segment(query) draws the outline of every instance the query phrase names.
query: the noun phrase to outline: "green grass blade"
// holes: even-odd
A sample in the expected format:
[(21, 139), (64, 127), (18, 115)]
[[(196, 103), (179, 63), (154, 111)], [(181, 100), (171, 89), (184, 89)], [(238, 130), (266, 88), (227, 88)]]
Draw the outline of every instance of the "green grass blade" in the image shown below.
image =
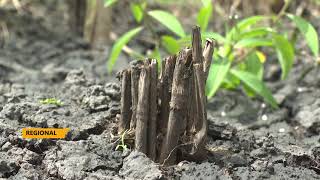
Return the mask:
[(152, 10), (154, 11), (149, 11), (148, 14), (152, 17), (158, 21), (170, 30), (176, 34), (180, 37), (184, 37), (185, 36), (185, 32), (182, 27), (182, 26), (175, 16), (165, 11), (159, 10)]
[(287, 14), (288, 17), (295, 23), (298, 28), (300, 32), (304, 36), (306, 40), (308, 45), (315, 57), (318, 57), (319, 55), (319, 38), (316, 30), (315, 29), (309, 22), (302, 18), (291, 14)]
[(144, 28), (142, 27), (138, 27), (129, 31), (120, 37), (114, 44), (112, 48), (111, 53), (107, 62), (108, 62), (107, 65), (108, 72), (111, 73), (114, 65), (116, 62), (123, 47), (125, 45), (135, 36)]
[(230, 72), (235, 76), (239, 78), (242, 82), (248, 86), (258, 94), (263, 97), (266, 102), (270, 104), (273, 108), (278, 108), (277, 102), (276, 101), (272, 95), (271, 91), (267, 88), (263, 82), (264, 81), (259, 80), (256, 76), (250, 73), (245, 71), (241, 71), (233, 69), (231, 69)]

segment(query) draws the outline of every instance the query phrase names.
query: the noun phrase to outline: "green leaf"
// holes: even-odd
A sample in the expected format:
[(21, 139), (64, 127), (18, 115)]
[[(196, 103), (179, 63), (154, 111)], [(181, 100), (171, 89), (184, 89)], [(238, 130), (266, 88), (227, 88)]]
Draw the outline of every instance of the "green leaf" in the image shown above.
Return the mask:
[[(246, 71), (254, 75), (260, 80), (262, 81), (263, 77), (263, 65), (260, 60), (258, 54), (260, 53), (259, 51), (255, 51), (255, 52), (250, 53), (246, 58), (243, 64), (244, 64), (244, 71)], [(248, 86), (244, 84), (243, 89), (244, 87), (244, 90), (249, 97), (254, 97), (255, 95), (255, 91), (251, 88)]]
[(211, 0), (201, 0), (203, 5), (203, 6), (207, 6), (211, 5)]
[(174, 54), (176, 53), (180, 50), (180, 46), (177, 40), (175, 39), (171, 36), (170, 36), (165, 35), (161, 37), (161, 40), (162, 44), (165, 48), (170, 54)]
[(210, 3), (209, 5), (202, 8), (200, 10), (197, 16), (197, 22), (200, 27), (202, 32), (205, 32), (207, 28), (212, 12), (212, 6)]
[(257, 28), (251, 29), (240, 34), (239, 39), (252, 38), (257, 37), (261, 37), (273, 32), (276, 32), (271, 28), (267, 27), (263, 27), (261, 28)]
[(182, 26), (175, 16), (165, 11), (157, 10), (152, 10), (154, 11), (149, 11), (148, 14), (165, 26), (170, 30), (176, 34), (180, 37), (184, 37), (185, 35), (185, 33), (182, 27)]
[(135, 19), (139, 24), (143, 18), (144, 13), (144, 9), (141, 4), (135, 3), (130, 3), (130, 8), (133, 15)]
[(227, 38), (229, 41), (233, 39), (237, 40), (239, 35), (245, 30), (249, 27), (267, 18), (266, 16), (252, 16), (247, 18), (246, 18), (237, 23), (227, 34)]
[(298, 28), (300, 32), (305, 38), (308, 44), (308, 45), (315, 57), (318, 57), (319, 55), (319, 38), (316, 30), (315, 29), (309, 22), (302, 18), (291, 14), (287, 14), (288, 17), (295, 23)]
[(108, 72), (111, 73), (114, 65), (124, 45), (125, 45), (135, 36), (144, 28), (142, 27), (138, 27), (129, 31), (120, 37), (114, 44), (112, 48), (112, 50), (108, 60), (107, 69), (108, 67)]
[(63, 106), (64, 104), (61, 100), (54, 98), (49, 98), (45, 99), (38, 101), (42, 104), (49, 104), (59, 106)]
[(247, 39), (243, 39), (236, 43), (235, 47), (237, 48), (244, 47), (249, 47), (266, 46), (271, 46), (273, 45), (272, 40), (264, 38), (245, 38)]
[(240, 80), (236, 77), (229, 72), (231, 71), (229, 71), (224, 79), (222, 84), (221, 87), (227, 89), (233, 90), (240, 85)]
[(241, 32), (250, 26), (251, 26), (267, 18), (268, 17), (259, 15), (257, 16), (252, 16), (244, 19), (237, 23), (236, 28), (238, 28), (240, 32)]
[(257, 54), (257, 51), (253, 51), (255, 52), (250, 53), (244, 62), (246, 67), (245, 66), (246, 71), (247, 71), (255, 75), (260, 80), (264, 79), (263, 78), (263, 64), (261, 63)]
[(114, 3), (118, 1), (119, 0), (105, 0), (104, 5), (105, 7), (109, 7), (114, 4)]
[(284, 79), (286, 78), (288, 74), (292, 67), (294, 59), (294, 49), (291, 43), (283, 36), (278, 34), (274, 34), (273, 37), (273, 42), (276, 49), (278, 59), (280, 63), (282, 69), (282, 73), (281, 78)]
[(230, 68), (231, 64), (231, 62), (227, 59), (222, 59), (220, 60), (214, 61), (210, 68), (206, 86), (206, 91), (208, 98), (209, 98), (213, 97), (216, 92), (217, 91), (224, 80)]
[(248, 86), (258, 94), (263, 97), (265, 101), (275, 108), (279, 108), (278, 107), (277, 103), (269, 89), (265, 86), (265, 84), (254, 75), (250, 73), (245, 71), (241, 71), (233, 69), (231, 69), (230, 72), (235, 76), (239, 78), (242, 82)]

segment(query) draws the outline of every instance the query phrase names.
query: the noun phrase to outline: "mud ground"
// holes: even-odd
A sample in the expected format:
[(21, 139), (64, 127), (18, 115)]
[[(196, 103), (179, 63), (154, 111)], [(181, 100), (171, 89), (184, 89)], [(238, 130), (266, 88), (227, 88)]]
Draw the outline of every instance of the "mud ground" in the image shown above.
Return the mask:
[[(266, 76), (269, 85), (281, 106), (275, 111), (258, 99), (251, 100), (238, 91), (221, 91), (208, 103), (209, 139), (207, 147), (208, 161), (199, 163), (183, 161), (174, 166), (165, 168), (153, 162), (140, 153), (130, 150), (123, 152), (114, 150), (117, 144), (113, 142), (113, 134), (120, 103), (119, 91), (120, 87), (116, 80), (106, 74), (106, 52), (93, 52), (87, 43), (65, 32), (49, 28), (43, 19), (34, 17), (29, 14), (19, 14), (13, 9), (0, 9), (0, 16), (8, 25), (10, 32), (10, 39), (0, 49), (0, 179), (69, 179), (94, 179), (98, 180), (113, 179), (228, 179), (236, 180), (257, 179), (320, 179), (320, 75), (317, 69), (312, 70), (300, 81), (301, 72), (310, 67), (310, 63), (297, 62), (287, 80), (278, 82), (279, 70), (269, 65)], [(68, 127), (72, 129), (65, 140), (28, 140), (21, 137), (22, 127)], [(39, 103), (40, 99), (53, 97), (65, 102), (63, 106), (47, 105)], [(118, 68), (123, 68), (129, 59), (123, 56)]]

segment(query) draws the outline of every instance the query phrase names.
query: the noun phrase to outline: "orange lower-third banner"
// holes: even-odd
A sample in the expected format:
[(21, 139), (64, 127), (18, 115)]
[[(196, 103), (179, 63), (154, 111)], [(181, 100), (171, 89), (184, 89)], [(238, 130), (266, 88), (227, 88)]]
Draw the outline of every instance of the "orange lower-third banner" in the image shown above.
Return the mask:
[(22, 131), (22, 138), (31, 139), (35, 138), (36, 139), (62, 139), (66, 137), (66, 135), (70, 129), (68, 128), (23, 128)]

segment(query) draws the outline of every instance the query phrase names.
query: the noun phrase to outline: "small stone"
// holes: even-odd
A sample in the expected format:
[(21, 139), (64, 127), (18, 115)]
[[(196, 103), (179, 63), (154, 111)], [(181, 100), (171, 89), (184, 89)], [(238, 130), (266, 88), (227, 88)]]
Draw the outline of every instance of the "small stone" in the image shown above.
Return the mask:
[(2, 147), (1, 149), (4, 151), (7, 151), (12, 148), (12, 144), (10, 142), (6, 142)]
[(159, 179), (163, 178), (163, 176), (161, 170), (160, 171), (159, 167), (160, 166), (155, 163), (144, 154), (140, 152), (134, 151), (132, 152), (131, 152), (129, 156), (127, 156), (124, 160), (123, 165), (119, 172), (119, 175), (125, 177), (129, 179)]
[(247, 161), (246, 157), (244, 155), (240, 154), (235, 154), (231, 155), (231, 156), (224, 159), (224, 161), (226, 164), (230, 164), (233, 167), (243, 166), (247, 165), (248, 162)]
[(285, 129), (284, 128), (280, 128), (279, 131), (280, 133), (284, 133), (285, 131)]
[(251, 164), (251, 166), (254, 170), (259, 171), (264, 170), (267, 165), (267, 161), (257, 160), (255, 162)]
[(226, 115), (226, 114), (223, 110), (221, 113), (222, 118), (223, 117), (227, 116)]

